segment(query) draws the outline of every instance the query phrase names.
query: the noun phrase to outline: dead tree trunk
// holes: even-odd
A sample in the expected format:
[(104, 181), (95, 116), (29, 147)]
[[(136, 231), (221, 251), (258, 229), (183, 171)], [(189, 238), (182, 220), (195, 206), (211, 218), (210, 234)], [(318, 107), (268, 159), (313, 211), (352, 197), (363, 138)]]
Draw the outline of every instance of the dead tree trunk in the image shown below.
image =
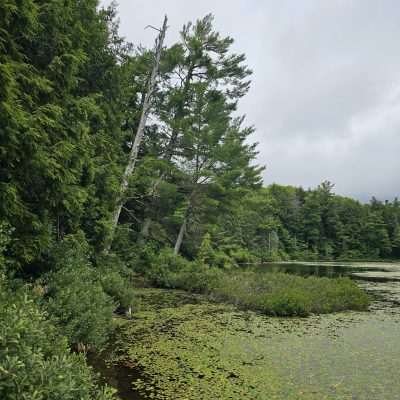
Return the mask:
[(188, 201), (188, 205), (185, 212), (184, 218), (182, 223), (175, 243), (174, 250), (174, 254), (177, 255), (179, 254), (184, 237), (186, 233), (189, 221), (189, 219), (192, 213), (193, 207), (193, 201), (195, 194), (195, 190), (193, 190), (193, 191), (189, 197)]
[(164, 178), (163, 172), (156, 180), (153, 184), (150, 194), (150, 200), (145, 210), (145, 215), (147, 215), (144, 221), (140, 232), (138, 238), (137, 243), (141, 245), (145, 243), (148, 238), (150, 234), (150, 228), (152, 224), (152, 219), (149, 215), (151, 211), (155, 209), (157, 205), (156, 200), (158, 189)]
[(180, 228), (179, 232), (174, 248), (174, 254), (177, 255), (179, 254), (180, 250), (183, 240), (184, 236), (186, 232), (188, 216), (185, 216), (184, 220)]
[(118, 199), (117, 200), (115, 209), (113, 213), (111, 229), (107, 244), (105, 249), (107, 253), (111, 246), (124, 202), (124, 196), (128, 187), (129, 180), (134, 170), (138, 155), (140, 145), (144, 135), (144, 131), (151, 105), (151, 99), (153, 94), (158, 73), (161, 54), (164, 40), (167, 28), (167, 16), (165, 16), (163, 24), (155, 44), (155, 56), (153, 68), (148, 83), (147, 91), (144, 100), (140, 121), (136, 133), (134, 141), (131, 148), (127, 165), (123, 175)]

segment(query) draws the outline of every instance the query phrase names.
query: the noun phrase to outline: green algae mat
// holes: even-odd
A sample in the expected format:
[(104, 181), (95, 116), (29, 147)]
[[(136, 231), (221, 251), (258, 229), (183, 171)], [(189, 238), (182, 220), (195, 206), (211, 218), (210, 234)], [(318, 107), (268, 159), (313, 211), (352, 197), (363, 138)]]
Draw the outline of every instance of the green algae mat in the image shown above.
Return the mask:
[(273, 400), (310, 399), (393, 400), (400, 399), (400, 314), (396, 308), (375, 307), (371, 312), (352, 312), (302, 318), (271, 318), (252, 312), (241, 311), (233, 306), (212, 303), (202, 296), (190, 295), (184, 292), (153, 289), (139, 289), (140, 307), (131, 320), (120, 321), (120, 328), (114, 347), (114, 361), (142, 372), (139, 377), (132, 380), (132, 387), (141, 394), (142, 399), (248, 399)]

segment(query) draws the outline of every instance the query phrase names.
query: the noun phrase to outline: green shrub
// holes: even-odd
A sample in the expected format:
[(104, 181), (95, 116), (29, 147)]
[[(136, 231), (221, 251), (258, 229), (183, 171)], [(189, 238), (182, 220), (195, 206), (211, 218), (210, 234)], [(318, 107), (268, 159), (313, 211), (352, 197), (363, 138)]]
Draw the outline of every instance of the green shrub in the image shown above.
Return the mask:
[(222, 270), (197, 262), (188, 263), (185, 268), (179, 271), (171, 272), (169, 276), (169, 284), (171, 288), (182, 289), (199, 293), (209, 293), (218, 283), (223, 274)]
[(68, 347), (66, 338), (59, 335), (54, 325), (48, 321), (44, 313), (33, 300), (25, 288), (21, 288), (12, 291), (8, 288), (4, 279), (0, 278), (0, 399), (5, 400), (110, 400), (114, 397), (110, 388), (98, 388), (92, 370), (87, 366), (83, 355), (71, 353)]
[(50, 314), (56, 318), (58, 322), (63, 328), (63, 332), (68, 338), (70, 343), (75, 345), (80, 344), (96, 348), (101, 347), (107, 339), (112, 329), (112, 315), (117, 305), (113, 301), (104, 291), (95, 269), (89, 265), (71, 265), (63, 268), (49, 275), (47, 281), (48, 287), (46, 307)]
[(279, 248), (279, 249), (273, 251), (267, 254), (263, 259), (263, 261), (277, 262), (280, 261), (287, 261), (291, 258), (289, 256), (283, 249)]
[(142, 274), (147, 274), (149, 270), (154, 266), (158, 257), (158, 251), (156, 247), (153, 242), (149, 241), (144, 245), (136, 248), (136, 253), (132, 256), (131, 263), (130, 267), (131, 267), (133, 271)]
[(124, 278), (121, 274), (116, 271), (105, 271), (101, 270), (103, 271), (99, 271), (100, 277), (100, 281), (103, 289), (105, 293), (109, 296), (117, 303), (118, 307), (121, 311), (125, 311), (130, 310), (135, 308), (136, 304), (135, 293), (133, 287), (131, 287), (132, 283), (128, 280)]
[(83, 344), (90, 347), (101, 347), (107, 339), (112, 329), (112, 314), (114, 310), (127, 311), (135, 307), (135, 298), (132, 283), (132, 274), (115, 255), (103, 255), (96, 258), (96, 269), (92, 265), (90, 258), (90, 249), (83, 234), (79, 233), (75, 235), (67, 235), (64, 240), (56, 244), (51, 251), (51, 259), (54, 265), (54, 271), (47, 275), (47, 308), (50, 314), (54, 316), (63, 327), (65, 333), (69, 339), (71, 344)]
[(227, 270), (233, 268), (238, 267), (238, 264), (236, 259), (232, 257), (226, 252), (222, 250), (218, 250), (214, 251), (213, 256), (211, 260), (208, 264), (210, 266), (216, 267), (218, 268)]
[(157, 255), (154, 254), (150, 261), (149, 259), (150, 264), (145, 271), (145, 276), (149, 279), (150, 283), (156, 286), (168, 288), (174, 288), (174, 273), (186, 270), (191, 263), (182, 257), (173, 253), (172, 249), (165, 248)]
[(218, 277), (222, 272), (217, 268), (211, 267), (198, 260), (191, 262), (180, 256), (173, 253), (171, 249), (163, 249), (157, 257), (155, 257), (151, 266), (146, 272), (146, 276), (152, 285), (160, 287), (175, 289), (183, 289), (195, 292), (208, 292), (213, 285), (213, 282), (217, 282)]
[(125, 266), (119, 258), (114, 255), (103, 255), (97, 258), (96, 263), (99, 280), (105, 293), (108, 295), (117, 303), (119, 311), (126, 311), (134, 309), (137, 303), (135, 297), (135, 293), (133, 287), (133, 275), (132, 271), (125, 267)]
[(254, 255), (247, 249), (237, 246), (235, 246), (228, 252), (229, 256), (234, 260), (235, 264), (256, 264), (260, 262), (260, 259)]

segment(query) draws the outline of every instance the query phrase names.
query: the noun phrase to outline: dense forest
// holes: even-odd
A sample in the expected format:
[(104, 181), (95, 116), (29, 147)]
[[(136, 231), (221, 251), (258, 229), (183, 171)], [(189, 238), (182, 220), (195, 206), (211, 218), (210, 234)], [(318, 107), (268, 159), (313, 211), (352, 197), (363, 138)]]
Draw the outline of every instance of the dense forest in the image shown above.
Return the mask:
[(246, 196), (244, 206), (237, 216), (236, 221), (240, 221), (243, 217), (253, 221), (253, 226), (248, 222), (245, 226), (251, 227), (247, 234), (246, 248), (250, 249), (262, 259), (302, 259), (313, 260), (323, 259), (327, 260), (338, 259), (348, 260), (355, 259), (394, 259), (400, 256), (400, 232), (399, 228), (400, 214), (400, 204), (398, 200), (381, 202), (374, 198), (367, 204), (363, 204), (353, 199), (336, 195), (332, 191), (333, 185), (326, 180), (314, 190), (282, 186), (274, 184), (266, 188), (262, 188)]
[[(141, 117), (155, 60), (155, 51), (128, 43), (119, 36), (115, 6), (99, 10), (97, 0), (7, 0), (0, 2), (0, 246), (1, 250), (0, 333), (0, 373), (7, 377), (0, 382), (0, 397), (4, 399), (30, 399), (111, 398), (111, 389), (98, 389), (80, 354), (69, 352), (69, 348), (101, 346), (107, 338), (109, 321), (114, 310), (131, 308), (130, 275), (132, 271), (142, 272), (166, 252), (224, 268), (260, 261), (298, 259), (392, 259), (400, 256), (400, 204), (398, 200), (382, 203), (374, 198), (367, 204), (333, 194), (329, 181), (312, 190), (276, 185), (263, 188), (261, 174), (264, 168), (256, 165), (257, 149), (252, 140), (253, 127), (248, 126), (238, 107), (238, 102), (249, 90), (251, 74), (244, 55), (231, 52), (232, 39), (215, 32), (211, 15), (183, 26), (180, 41), (163, 49), (137, 162), (124, 190), (122, 180)], [(113, 216), (118, 205), (121, 209), (117, 228), (113, 231)], [(63, 337), (55, 327), (63, 325)]]

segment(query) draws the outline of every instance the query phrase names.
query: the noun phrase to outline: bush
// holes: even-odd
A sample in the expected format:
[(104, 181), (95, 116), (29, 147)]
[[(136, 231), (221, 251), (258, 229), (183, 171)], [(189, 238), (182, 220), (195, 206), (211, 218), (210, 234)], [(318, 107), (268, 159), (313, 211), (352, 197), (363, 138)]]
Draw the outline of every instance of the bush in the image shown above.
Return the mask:
[(90, 262), (89, 255), (89, 247), (83, 234), (67, 235), (62, 242), (57, 243), (50, 252), (54, 271), (46, 276), (47, 289), (45, 306), (49, 312), (63, 328), (64, 334), (68, 337), (70, 344), (77, 345), (82, 344), (93, 347), (100, 347), (106, 340), (111, 330), (112, 313), (116, 306), (103, 290), (96, 273)]
[(47, 302), (46, 306), (50, 314), (56, 318), (58, 322), (63, 328), (63, 332), (68, 338), (70, 343), (75, 345), (82, 344), (89, 347), (98, 348), (104, 344), (112, 330), (112, 314), (117, 305), (113, 301), (104, 291), (102, 286), (98, 280), (98, 276), (94, 268), (88, 265), (73, 265), (65, 267), (58, 271), (50, 274), (47, 279), (48, 285)]
[(110, 400), (114, 398), (111, 388), (98, 388), (92, 370), (87, 366), (83, 354), (72, 354), (68, 347), (66, 338), (59, 335), (54, 325), (47, 320), (45, 313), (41, 311), (25, 288), (10, 291), (4, 279), (0, 278), (0, 397), (3, 400), (71, 400), (75, 399), (90, 400)]
[(213, 288), (218, 285), (221, 278), (224, 274), (220, 269), (196, 262), (191, 262), (183, 270), (171, 272), (169, 276), (169, 284), (171, 288), (182, 289), (198, 293), (208, 293), (212, 292)]
[(233, 258), (229, 256), (226, 252), (222, 251), (215, 251), (214, 254), (212, 262), (208, 265), (214, 266), (221, 269), (230, 269), (233, 267), (238, 267), (237, 261)]
[(254, 255), (247, 249), (237, 246), (235, 246), (228, 252), (229, 256), (234, 260), (235, 264), (256, 264), (260, 262), (260, 259)]
[(135, 294), (133, 287), (133, 273), (123, 265), (119, 258), (113, 255), (107, 255), (97, 259), (97, 269), (100, 282), (105, 293), (111, 297), (118, 305), (119, 311), (125, 311), (134, 309), (136, 305)]
[(134, 308), (136, 304), (135, 297), (134, 289), (127, 285), (131, 284), (125, 279), (116, 271), (105, 271), (100, 273), (100, 281), (103, 289), (105, 293), (109, 296), (117, 303), (117, 307), (122, 311)]
[(47, 275), (46, 280), (47, 285), (46, 304), (47, 309), (57, 320), (62, 326), (71, 344), (82, 345), (97, 348), (102, 346), (107, 339), (112, 329), (112, 315), (115, 309), (122, 311), (131, 310), (135, 303), (134, 292), (131, 286), (132, 273), (126, 269), (118, 258), (112, 255), (96, 257), (97, 268), (93, 267), (90, 261), (89, 246), (86, 241), (84, 235), (80, 234), (66, 236), (63, 241), (55, 245), (51, 252), (51, 256), (54, 267), (54, 271)]
[(157, 255), (153, 254), (153, 256), (148, 260), (149, 264), (145, 271), (145, 275), (152, 285), (168, 288), (174, 288), (174, 274), (186, 270), (191, 263), (179, 255), (175, 255), (171, 249), (165, 248)]
[[(262, 257), (263, 262), (274, 262), (287, 261), (291, 259), (284, 249), (280, 248), (269, 252), (270, 251), (265, 251), (263, 255), (262, 253), (261, 259)], [(296, 254), (298, 255), (299, 253), (294, 253), (294, 257), (296, 258)]]
[(175, 255), (171, 249), (163, 249), (158, 256), (154, 256), (151, 265), (147, 269), (145, 275), (151, 285), (159, 287), (174, 289), (183, 289), (198, 292), (205, 292), (212, 285), (212, 281), (217, 279), (217, 275), (221, 272), (216, 268), (212, 268), (198, 260), (193, 262), (187, 260), (179, 255)]

